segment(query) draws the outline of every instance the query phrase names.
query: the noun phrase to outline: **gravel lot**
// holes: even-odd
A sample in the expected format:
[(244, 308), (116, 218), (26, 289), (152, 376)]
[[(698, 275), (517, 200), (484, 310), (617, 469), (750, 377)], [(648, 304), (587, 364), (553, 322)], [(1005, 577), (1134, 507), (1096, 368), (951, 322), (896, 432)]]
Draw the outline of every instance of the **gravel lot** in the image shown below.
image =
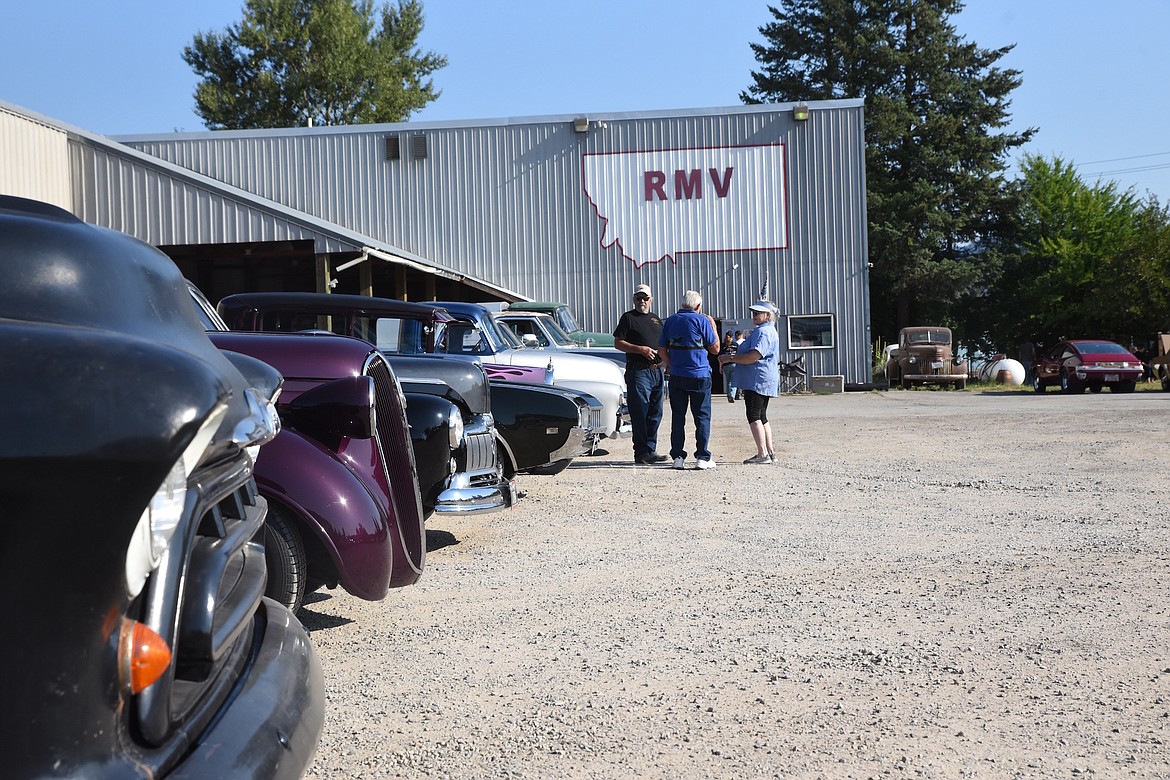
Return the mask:
[[(359, 601), (338, 590), (316, 594), (302, 614), (323, 661), (329, 701), (325, 733), (307, 777), (570, 778), (1170, 777), (1170, 639), (1166, 481), (1170, 460), (1166, 433), (1170, 394), (1082, 395), (918, 390), (778, 398), (772, 412), (779, 466), (742, 466), (752, 447), (740, 404), (715, 397), (712, 446), (719, 468), (708, 472), (632, 465), (627, 439), (553, 477), (523, 477), (526, 496), (512, 511), (471, 518), (432, 520), (424, 579), (376, 604)], [(660, 451), (668, 451), (669, 422), (665, 423)]]

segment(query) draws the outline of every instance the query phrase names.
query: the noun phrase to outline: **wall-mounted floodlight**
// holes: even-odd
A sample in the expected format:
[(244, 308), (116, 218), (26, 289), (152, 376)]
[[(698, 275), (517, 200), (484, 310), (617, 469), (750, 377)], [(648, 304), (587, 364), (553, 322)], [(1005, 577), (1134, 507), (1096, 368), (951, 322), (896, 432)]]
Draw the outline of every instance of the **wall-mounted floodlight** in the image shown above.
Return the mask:
[(588, 117), (578, 117), (573, 120), (573, 128), (576, 133), (584, 133), (588, 132), (590, 124)]
[(796, 121), (805, 121), (809, 119), (810, 114), (810, 110), (807, 104), (800, 102), (793, 107), (793, 119)]

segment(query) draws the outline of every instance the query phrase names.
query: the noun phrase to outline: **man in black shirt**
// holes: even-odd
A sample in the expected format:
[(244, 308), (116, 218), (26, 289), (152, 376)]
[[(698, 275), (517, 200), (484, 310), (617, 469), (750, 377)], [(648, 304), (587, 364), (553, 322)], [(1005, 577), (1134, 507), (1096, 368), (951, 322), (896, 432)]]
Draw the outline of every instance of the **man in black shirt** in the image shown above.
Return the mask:
[(652, 295), (648, 285), (639, 284), (635, 289), (633, 297), (634, 308), (622, 315), (613, 333), (616, 348), (626, 354), (625, 378), (627, 387), (627, 401), (631, 422), (635, 463), (654, 464), (666, 460), (666, 456), (656, 453), (657, 435), (662, 416), (664, 392), (664, 374), (659, 362), (657, 349), (662, 329), (662, 320), (651, 311)]

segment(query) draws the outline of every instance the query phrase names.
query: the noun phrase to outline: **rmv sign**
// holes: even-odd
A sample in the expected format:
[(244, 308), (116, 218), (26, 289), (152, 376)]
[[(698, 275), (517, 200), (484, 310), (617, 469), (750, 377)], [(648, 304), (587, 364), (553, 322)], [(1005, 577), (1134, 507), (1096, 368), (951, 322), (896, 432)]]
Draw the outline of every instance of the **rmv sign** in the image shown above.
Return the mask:
[(584, 190), (604, 224), (600, 243), (606, 247), (617, 244), (623, 254), (638, 267), (685, 253), (787, 248), (788, 244), (785, 145), (768, 145), (587, 154), (582, 157)]

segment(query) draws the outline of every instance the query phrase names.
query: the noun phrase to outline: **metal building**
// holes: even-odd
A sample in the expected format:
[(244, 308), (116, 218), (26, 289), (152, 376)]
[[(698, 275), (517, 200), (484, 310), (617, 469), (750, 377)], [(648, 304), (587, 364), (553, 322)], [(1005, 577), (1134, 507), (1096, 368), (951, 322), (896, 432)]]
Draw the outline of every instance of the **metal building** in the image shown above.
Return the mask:
[[(863, 111), (860, 99), (812, 103), (475, 121), (169, 134), (108, 139), (73, 132), (70, 159), (74, 213), (158, 244), (214, 294), (284, 285), (417, 299), (514, 300), (519, 298), (566, 301), (586, 329), (610, 331), (638, 282), (652, 285), (659, 314), (670, 314), (687, 288), (702, 292), (707, 312), (730, 321), (747, 322), (746, 308), (764, 289), (779, 310), (784, 360), (803, 354), (812, 374), (843, 376), (846, 383), (870, 382), (870, 352)], [(0, 103), (0, 156), (10, 140)]]

